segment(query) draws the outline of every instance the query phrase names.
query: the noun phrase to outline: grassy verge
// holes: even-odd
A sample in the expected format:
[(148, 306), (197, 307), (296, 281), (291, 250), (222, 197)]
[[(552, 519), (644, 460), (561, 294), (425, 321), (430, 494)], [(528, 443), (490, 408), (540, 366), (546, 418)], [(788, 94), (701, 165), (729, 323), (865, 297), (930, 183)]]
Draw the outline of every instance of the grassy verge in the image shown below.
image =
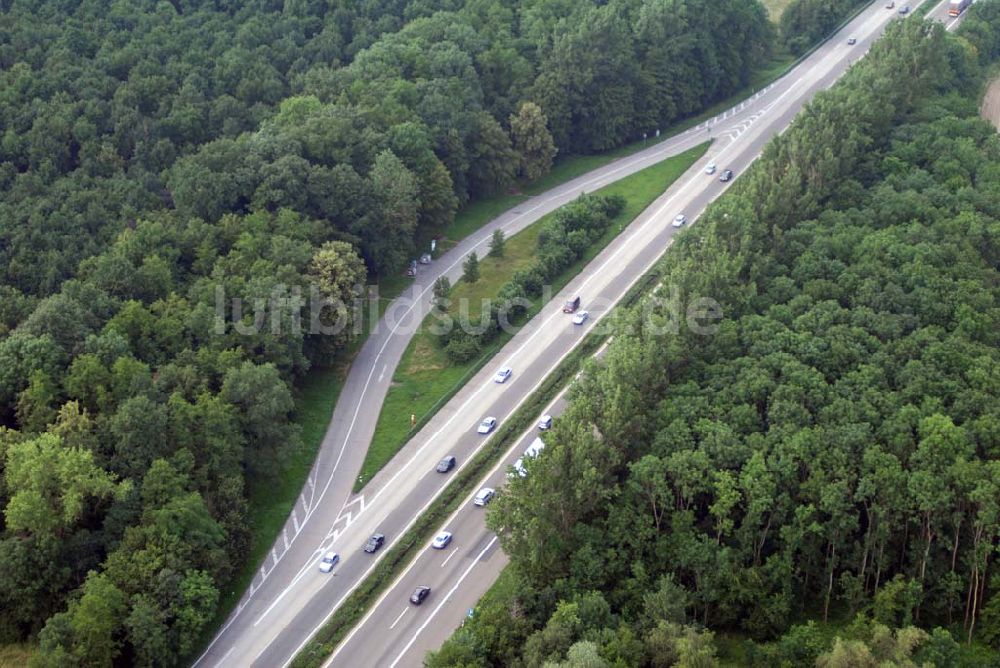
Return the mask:
[(25, 643), (14, 643), (16, 644), (0, 645), (0, 668), (20, 668), (27, 665), (32, 656), (36, 653), (36, 648), (32, 645)]
[[(504, 334), (488, 348), (480, 358), (466, 364), (454, 364), (446, 355), (428, 328), (435, 321), (428, 316), (404, 353), (382, 407), (376, 427), (355, 491), (369, 481), (469, 378), (481, 368), (513, 334)], [(553, 295), (575, 276), (637, 216), (683, 173), (704, 154), (708, 147), (707, 143), (656, 164), (597, 191), (597, 194), (625, 196), (627, 203), (621, 213), (613, 220), (604, 236), (594, 244), (582, 258), (568, 268), (553, 284)], [(452, 303), (468, 300), (473, 321), (477, 317), (482, 300), (492, 299), (515, 272), (534, 264), (538, 236), (549, 214), (507, 241), (503, 259), (485, 258), (480, 262), (480, 278), (476, 283), (457, 282), (451, 293)], [(531, 306), (522, 323), (535, 314), (545, 305), (539, 301)], [(417, 417), (416, 425), (411, 426), (411, 414)]]
[(448, 250), (495, 218), (501, 215), (526, 199), (526, 195), (512, 193), (473, 202), (466, 206), (456, 214), (455, 220), (440, 234), (441, 238), (438, 245), (438, 253)]

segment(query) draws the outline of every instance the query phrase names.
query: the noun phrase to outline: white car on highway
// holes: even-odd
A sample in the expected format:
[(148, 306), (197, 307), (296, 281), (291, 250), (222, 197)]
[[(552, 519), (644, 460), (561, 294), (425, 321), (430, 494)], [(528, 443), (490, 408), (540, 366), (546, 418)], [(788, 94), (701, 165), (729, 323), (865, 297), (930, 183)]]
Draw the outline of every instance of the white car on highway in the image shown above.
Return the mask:
[(339, 561), (339, 555), (335, 552), (330, 551), (326, 553), (319, 563), (319, 568), (320, 572), (327, 573), (331, 572), (334, 567)]
[(589, 317), (589, 311), (580, 311), (573, 317), (572, 321), (574, 325), (582, 325)]
[(523, 456), (518, 458), (512, 466), (512, 470), (508, 472), (508, 478), (512, 478), (516, 476), (524, 477), (528, 474), (524, 464), (524, 460), (537, 457), (541, 451), (545, 448), (545, 444), (541, 438), (536, 438), (528, 448), (524, 452)]
[(452, 533), (448, 531), (442, 531), (436, 535), (432, 542), (432, 547), (436, 549), (442, 549), (448, 546), (452, 539)]
[(715, 162), (708, 164), (705, 170), (705, 174), (711, 175), (715, 173), (717, 168)]
[(553, 419), (552, 415), (543, 415), (539, 421), (537, 425), (538, 429), (544, 431), (550, 429), (552, 425)]
[(686, 222), (686, 218), (683, 214), (679, 214), (673, 219), (672, 226), (678, 228), (682, 227)]
[(474, 498), (473, 503), (477, 506), (485, 506), (491, 501), (495, 494), (495, 489), (488, 487), (480, 489)]
[(505, 382), (512, 375), (512, 371), (510, 367), (503, 367), (497, 371), (494, 377), (494, 382), (501, 384)]
[(498, 420), (494, 417), (487, 417), (482, 420), (477, 429), (478, 434), (489, 434), (494, 428)]

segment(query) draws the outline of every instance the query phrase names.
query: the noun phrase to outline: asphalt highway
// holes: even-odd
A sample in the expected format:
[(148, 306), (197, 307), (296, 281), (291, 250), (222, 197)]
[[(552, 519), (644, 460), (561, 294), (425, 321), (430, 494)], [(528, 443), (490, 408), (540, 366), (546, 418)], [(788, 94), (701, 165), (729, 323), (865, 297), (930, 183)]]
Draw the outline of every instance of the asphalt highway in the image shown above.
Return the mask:
[[(898, 14), (878, 4), (868, 9), (782, 79), (724, 114), (641, 152), (619, 160), (527, 201), (495, 220), (421, 271), (410, 293), (392, 303), (353, 364), (309, 479), (286, 525), (249, 589), (196, 666), (285, 666), (377, 562), (385, 550), (369, 555), (360, 549), (371, 532), (386, 533), (388, 544), (404, 533), (455, 473), (436, 474), (433, 467), (443, 455), (455, 454), (461, 468), (490, 436), (476, 435), (475, 426), (487, 414), (504, 421), (636, 280), (649, 270), (679, 232), (669, 222), (682, 211), (690, 221), (729, 186), (702, 172), (708, 161), (739, 174), (757, 157), (767, 141), (787, 126), (798, 111), (817, 92), (830, 86)], [(494, 229), (502, 229), (510, 236), (566, 202), (710, 139), (716, 140), (705, 159), (677, 181), (589, 265), (499, 352), (496, 363), (478, 373), (357, 496), (351, 492), (396, 366), (413, 333), (430, 306), (430, 287), (438, 276), (460, 277), (462, 260), (473, 250), (483, 254)], [(451, 547), (422, 553), (334, 657), (334, 666), (419, 665), (423, 652), (448, 636), (466, 610), (489, 585), (507, 560), (481, 524), (482, 510), (465, 503), (458, 516), (471, 513), (472, 520), (462, 519)], [(560, 310), (563, 300), (578, 294), (592, 317), (585, 325), (575, 327)], [(427, 602), (411, 609), (407, 601), (416, 580), (434, 587)], [(332, 575), (318, 572), (317, 561), (330, 548), (342, 556)], [(491, 381), (497, 367), (507, 364), (515, 375), (502, 386)], [(846, 45), (848, 35), (857, 38), (857, 45)], [(465, 523), (479, 520), (478, 530)]]

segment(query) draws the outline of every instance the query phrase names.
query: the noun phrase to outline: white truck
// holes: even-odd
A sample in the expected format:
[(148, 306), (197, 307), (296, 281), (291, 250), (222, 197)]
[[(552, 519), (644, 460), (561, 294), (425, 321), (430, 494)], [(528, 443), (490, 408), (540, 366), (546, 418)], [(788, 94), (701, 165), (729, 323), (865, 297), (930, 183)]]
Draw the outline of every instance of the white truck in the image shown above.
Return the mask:
[(537, 437), (525, 451), (522, 456), (517, 459), (513, 465), (513, 470), (508, 474), (508, 478), (516, 475), (523, 477), (527, 475), (527, 471), (524, 467), (524, 460), (526, 457), (531, 458), (535, 457), (544, 449), (545, 445), (541, 438)]

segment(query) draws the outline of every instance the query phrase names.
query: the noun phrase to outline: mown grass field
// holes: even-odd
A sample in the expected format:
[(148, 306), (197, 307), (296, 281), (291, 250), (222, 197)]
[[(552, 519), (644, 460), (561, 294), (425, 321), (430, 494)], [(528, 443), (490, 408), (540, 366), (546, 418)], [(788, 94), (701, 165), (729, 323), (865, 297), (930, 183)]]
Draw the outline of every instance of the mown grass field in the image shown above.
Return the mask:
[[(360, 488), (400, 450), (405, 443), (447, 399), (451, 397), (511, 336), (503, 335), (489, 347), (479, 359), (465, 364), (453, 364), (438, 344), (429, 326), (435, 322), (429, 315), (403, 355), (383, 405), (373, 438), (356, 488)], [(597, 194), (625, 196), (627, 205), (611, 223), (605, 235), (593, 245), (583, 257), (565, 271), (553, 285), (552, 294), (556, 293), (671, 184), (705, 153), (708, 147), (707, 143), (659, 163), (597, 191)], [(480, 312), (482, 301), (492, 299), (516, 271), (529, 267), (534, 263), (538, 236), (549, 215), (507, 240), (504, 258), (483, 258), (480, 262), (480, 279), (474, 283), (456, 282), (451, 293), (452, 305), (467, 301), (473, 322)], [(530, 319), (544, 305), (536, 302), (527, 314)], [(411, 427), (410, 415), (418, 417), (417, 427)]]

